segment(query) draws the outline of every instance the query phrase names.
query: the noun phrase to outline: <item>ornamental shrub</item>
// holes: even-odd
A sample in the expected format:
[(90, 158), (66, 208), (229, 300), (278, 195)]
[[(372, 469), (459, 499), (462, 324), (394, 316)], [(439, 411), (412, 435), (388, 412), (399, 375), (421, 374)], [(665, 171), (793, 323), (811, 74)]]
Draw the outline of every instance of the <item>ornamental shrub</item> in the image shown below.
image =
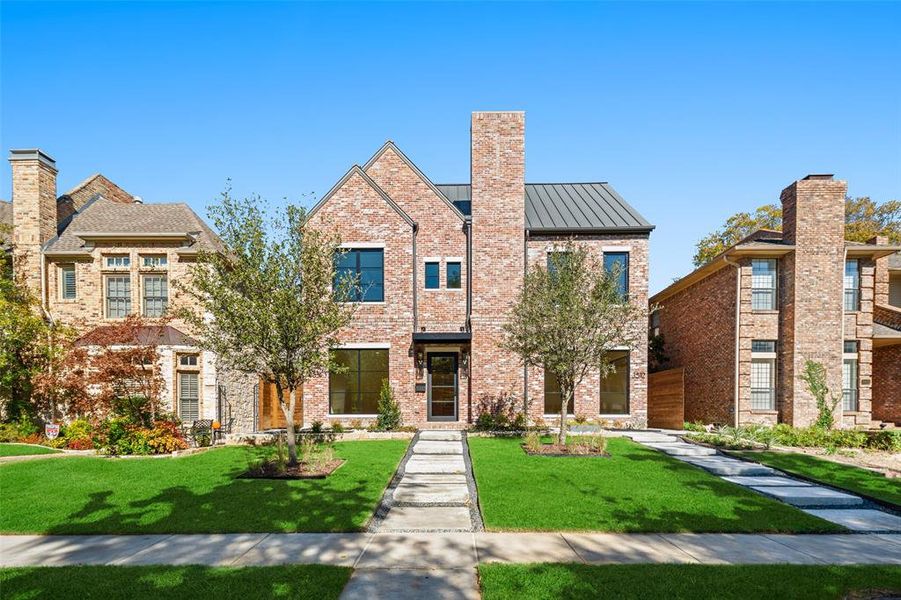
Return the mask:
[(894, 452), (901, 452), (901, 430), (882, 430), (869, 435), (866, 444), (866, 449)]
[(187, 449), (188, 445), (176, 423), (172, 421), (156, 420), (153, 429), (148, 431), (147, 436), (148, 444), (152, 454), (167, 454), (179, 450)]
[(86, 438), (73, 438), (67, 440), (67, 448), (71, 450), (89, 450), (94, 448), (93, 440), (88, 437)]
[(484, 394), (478, 400), (476, 407), (476, 419), (475, 428), (480, 431), (502, 431), (510, 429), (525, 429), (525, 414), (520, 417), (519, 402), (514, 395), (506, 393)]
[(377, 429), (391, 431), (399, 428), (402, 424), (402, 419), (400, 409), (395, 399), (393, 390), (386, 378), (382, 383), (378, 406)]
[(17, 425), (14, 423), (0, 423), (0, 442), (6, 443), (11, 442), (18, 442), (20, 438)]
[(67, 440), (90, 438), (93, 432), (93, 428), (89, 421), (85, 419), (76, 419), (66, 426), (64, 435), (60, 436)]

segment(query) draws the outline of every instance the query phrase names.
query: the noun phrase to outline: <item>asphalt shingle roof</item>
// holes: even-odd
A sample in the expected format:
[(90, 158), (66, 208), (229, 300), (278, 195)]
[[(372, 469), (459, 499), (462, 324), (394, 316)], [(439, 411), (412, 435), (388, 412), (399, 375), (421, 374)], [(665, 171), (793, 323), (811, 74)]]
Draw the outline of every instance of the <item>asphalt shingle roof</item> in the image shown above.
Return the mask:
[(192, 233), (199, 232), (196, 245), (208, 250), (217, 249), (218, 239), (205, 223), (185, 203), (159, 204), (127, 203), (114, 202), (98, 195), (76, 213), (58, 236), (49, 241), (45, 247), (47, 251), (76, 251), (84, 249), (84, 240), (75, 234), (93, 232), (134, 234), (145, 233)]
[[(525, 227), (531, 231), (558, 231), (577, 232), (581, 230), (628, 230), (649, 231), (654, 228), (607, 183), (548, 183), (532, 184), (526, 183), (525, 188)], [(437, 188), (465, 214), (471, 214), (471, 186), (467, 184), (437, 184)]]

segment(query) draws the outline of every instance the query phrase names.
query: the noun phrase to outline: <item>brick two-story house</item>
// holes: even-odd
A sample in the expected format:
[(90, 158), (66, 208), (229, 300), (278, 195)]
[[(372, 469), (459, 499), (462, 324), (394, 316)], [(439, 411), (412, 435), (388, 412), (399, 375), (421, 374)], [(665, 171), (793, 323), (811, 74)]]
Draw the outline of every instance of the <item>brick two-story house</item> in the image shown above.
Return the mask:
[(173, 283), (186, 278), (200, 248), (217, 248), (218, 238), (186, 204), (146, 204), (98, 173), (57, 197), (57, 163), (41, 150), (12, 150), (9, 158), (12, 170), (12, 203), (0, 203), (0, 216), (13, 225), (12, 246), (16, 255), (15, 266), (40, 300), (47, 317), (74, 326), (88, 345), (94, 333), (135, 313), (144, 317), (147, 327), (133, 333), (133, 339), (115, 340), (124, 344), (153, 344), (157, 346), (165, 386), (163, 406), (189, 423), (197, 419), (218, 419), (226, 423), (236, 420), (236, 428), (253, 428), (253, 408), (228, 404), (220, 391), (215, 356), (198, 348), (186, 324), (177, 320), (159, 320), (186, 300)]
[[(434, 185), (390, 140), (362, 166), (353, 166), (309, 213), (312, 225), (336, 230), (344, 245), (338, 270), (358, 275), (361, 283), (354, 322), (341, 333), (342, 346), (335, 351), (347, 371), (314, 379), (305, 386), (303, 421), (370, 420), (375, 416), (381, 380), (387, 379), (394, 389), (405, 423), (419, 426), (462, 427), (474, 420), (480, 399), (505, 392), (530, 402), (532, 419), (559, 412), (560, 394), (555, 382), (544, 379), (541, 369), (524, 370), (515, 356), (501, 349), (502, 326), (520, 288), (527, 265), (544, 264), (559, 242), (573, 236), (609, 265), (623, 265), (622, 287), (631, 302), (646, 307), (648, 286), (648, 238), (653, 227), (605, 183), (525, 183), (525, 115), (520, 112), (476, 112), (471, 120), (471, 172), (469, 184)], [(647, 349), (642, 342), (633, 351), (618, 350), (616, 374), (602, 380), (596, 372), (577, 389), (573, 413), (642, 425), (646, 422)], [(634, 323), (641, 341), (643, 323)]]
[(684, 420), (731, 424), (784, 422), (797, 426), (809, 425), (817, 416), (816, 402), (799, 376), (808, 358), (826, 366), (829, 388), (842, 396), (839, 421), (848, 426), (875, 426), (880, 421), (901, 422), (901, 296), (901, 263), (898, 246), (889, 246), (881, 237), (864, 244), (844, 240), (844, 207), (847, 184), (828, 175), (809, 175), (782, 191), (783, 231), (759, 230), (652, 297), (651, 302), (661, 307), (651, 317), (652, 334), (662, 334), (669, 367), (684, 369)]

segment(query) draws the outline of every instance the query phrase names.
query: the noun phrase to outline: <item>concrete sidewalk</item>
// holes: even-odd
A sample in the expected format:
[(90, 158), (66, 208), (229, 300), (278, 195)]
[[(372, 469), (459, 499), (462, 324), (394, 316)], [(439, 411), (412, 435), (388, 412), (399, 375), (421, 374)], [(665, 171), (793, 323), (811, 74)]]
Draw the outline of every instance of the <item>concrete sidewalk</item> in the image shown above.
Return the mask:
[(901, 564), (901, 534), (786, 535), (780, 534), (616, 534), (590, 533), (434, 533), (274, 534), (25, 536), (0, 536), (0, 567), (21, 566), (191, 564), (222, 566), (244, 566), (313, 563), (350, 566), (363, 570), (426, 569), (471, 570), (480, 563), (576, 562), (590, 564), (677, 563), (731, 564)]

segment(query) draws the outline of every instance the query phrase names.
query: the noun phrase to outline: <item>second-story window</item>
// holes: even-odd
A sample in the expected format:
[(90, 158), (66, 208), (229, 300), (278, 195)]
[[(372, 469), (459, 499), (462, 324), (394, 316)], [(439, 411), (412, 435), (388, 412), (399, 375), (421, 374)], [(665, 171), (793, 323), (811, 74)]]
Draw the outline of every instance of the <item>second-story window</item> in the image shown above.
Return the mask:
[(858, 311), (860, 306), (860, 280), (859, 261), (856, 259), (848, 259), (845, 264), (844, 283), (844, 309), (847, 311)]
[(558, 270), (565, 266), (565, 261), (567, 261), (570, 253), (563, 251), (551, 251), (547, 253), (547, 271), (550, 277), (555, 277)]
[(127, 316), (131, 313), (131, 280), (129, 275), (123, 276), (107, 276), (106, 281), (106, 318), (123, 318)]
[(126, 268), (130, 267), (130, 257), (127, 255), (119, 255), (115, 256), (105, 256), (105, 266), (108, 268)]
[(167, 256), (163, 255), (146, 255), (141, 257), (141, 265), (144, 267), (155, 268), (159, 268), (167, 266)]
[(165, 275), (148, 275), (143, 277), (143, 315), (149, 317), (161, 317), (164, 313), (167, 307), (168, 299), (168, 290), (167, 279)]
[(59, 282), (60, 298), (66, 300), (71, 300), (76, 298), (76, 279), (75, 264), (70, 264), (68, 265), (61, 265), (59, 268)]
[(439, 262), (425, 262), (425, 289), (439, 289), (440, 285), (439, 276)]
[(776, 259), (752, 259), (752, 310), (776, 310)]
[(447, 262), (447, 275), (446, 287), (449, 289), (461, 289), (462, 283), (461, 262)]
[(626, 298), (629, 291), (628, 285), (629, 277), (629, 254), (625, 252), (614, 252), (612, 253), (604, 253), (603, 258), (604, 269), (608, 276), (612, 276), (615, 278), (617, 291), (622, 298)]
[(350, 248), (340, 250), (336, 258), (335, 279), (335, 288), (338, 289), (346, 281), (356, 281), (356, 285), (349, 291), (347, 300), (354, 302), (384, 302), (384, 251), (381, 247), (377, 249), (363, 248)]

